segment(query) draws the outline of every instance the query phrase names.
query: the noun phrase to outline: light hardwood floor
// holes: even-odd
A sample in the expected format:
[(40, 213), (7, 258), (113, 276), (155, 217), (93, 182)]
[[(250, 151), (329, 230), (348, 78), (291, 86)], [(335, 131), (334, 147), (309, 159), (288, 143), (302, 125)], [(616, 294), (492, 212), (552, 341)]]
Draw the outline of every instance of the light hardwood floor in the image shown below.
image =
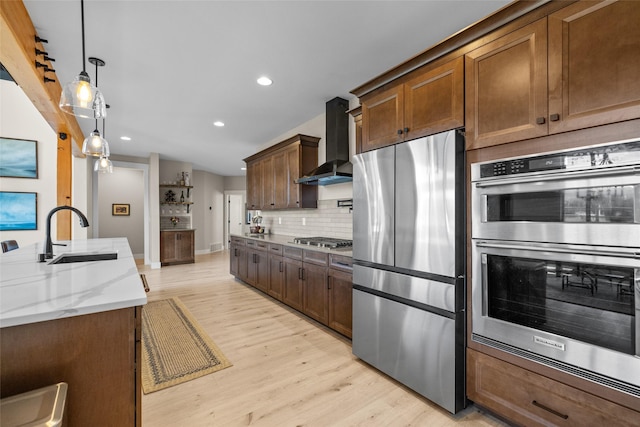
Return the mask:
[(375, 426), (505, 426), (502, 422), (479, 412), (473, 405), (455, 417), (356, 358), (351, 352), (351, 341), (234, 278), (229, 273), (228, 255), (227, 251), (196, 257), (196, 263), (152, 270), (140, 265), (139, 271), (145, 274), (151, 290), (148, 294), (149, 301), (178, 296), (231, 362), (233, 367), (142, 397), (143, 427), (168, 426)]

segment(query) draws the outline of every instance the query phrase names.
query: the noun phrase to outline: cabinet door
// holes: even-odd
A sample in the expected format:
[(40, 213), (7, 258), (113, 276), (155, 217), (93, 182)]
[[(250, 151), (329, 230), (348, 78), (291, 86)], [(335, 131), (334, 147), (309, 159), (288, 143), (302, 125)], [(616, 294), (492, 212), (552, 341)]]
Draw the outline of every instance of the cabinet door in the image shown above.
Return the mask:
[(176, 233), (176, 257), (178, 261), (183, 262), (194, 262), (194, 231), (182, 231)]
[(248, 260), (247, 249), (244, 247), (237, 247), (236, 255), (238, 259), (237, 264), (238, 262), (238, 273), (237, 277), (243, 281), (247, 281), (248, 273)]
[(328, 295), (329, 301), (328, 306), (329, 310), (328, 325), (329, 327), (350, 338), (352, 337), (352, 274), (332, 269), (330, 269), (328, 279), (329, 291)]
[(287, 197), (287, 208), (297, 208), (301, 207), (301, 185), (295, 183), (295, 180), (301, 177), (302, 173), (308, 173), (309, 171), (300, 171), (301, 159), (301, 150), (300, 145), (296, 144), (285, 150), (286, 164)]
[(466, 55), (466, 104), (465, 108), (466, 140), (467, 149), (474, 149), (546, 135), (548, 131), (547, 118), (547, 28), (546, 18), (528, 25), (475, 50)]
[(403, 85), (398, 85), (375, 96), (370, 99), (362, 101), (363, 128), (362, 129), (362, 152), (367, 151), (394, 144), (403, 141), (404, 137), (404, 104)]
[(257, 265), (258, 261), (256, 259), (257, 255), (257, 251), (251, 249), (247, 249), (247, 272), (245, 280), (248, 283), (253, 286), (256, 286), (257, 278)]
[(177, 232), (173, 231), (162, 231), (161, 234), (161, 263), (166, 263), (173, 262), (178, 260), (178, 255), (176, 251)]
[(549, 127), (551, 133), (562, 132), (636, 118), (640, 116), (640, 1), (617, 1), (613, 2), (580, 2), (569, 6), (549, 16)]
[(268, 292), (269, 286), (269, 263), (268, 254), (263, 251), (258, 251), (255, 253), (256, 275), (255, 282), (254, 286), (264, 292)]
[(464, 58), (460, 57), (448, 63), (417, 76), (404, 85), (404, 121), (405, 139), (413, 139), (464, 126)]
[(273, 297), (281, 301), (283, 300), (283, 296), (285, 276), (284, 260), (282, 256), (274, 255), (269, 255), (269, 277), (268, 294)]
[(280, 209), (288, 207), (289, 185), (289, 180), (287, 168), (288, 166), (286, 150), (282, 150), (282, 151), (275, 153), (272, 158), (272, 164), (274, 176), (274, 198), (275, 208)]
[(237, 277), (238, 275), (238, 258), (239, 260), (238, 251), (238, 247), (232, 242), (230, 245), (230, 253), (229, 257), (230, 261), (230, 274)]
[(261, 188), (262, 170), (260, 161), (255, 161), (247, 163), (247, 173), (246, 177), (247, 195), (247, 205), (249, 209), (261, 209)]
[(303, 312), (310, 317), (326, 325), (328, 324), (328, 287), (327, 268), (325, 267), (304, 263), (303, 274), (304, 289), (303, 296)]
[(261, 202), (262, 209), (275, 209), (274, 182), (274, 177), (273, 158), (274, 157), (270, 156), (261, 160), (262, 192), (262, 204)]
[(303, 263), (300, 261), (288, 258), (284, 258), (284, 270), (285, 268), (284, 276), (285, 280), (284, 285), (284, 289), (283, 302), (296, 310), (303, 311), (303, 292), (302, 271)]

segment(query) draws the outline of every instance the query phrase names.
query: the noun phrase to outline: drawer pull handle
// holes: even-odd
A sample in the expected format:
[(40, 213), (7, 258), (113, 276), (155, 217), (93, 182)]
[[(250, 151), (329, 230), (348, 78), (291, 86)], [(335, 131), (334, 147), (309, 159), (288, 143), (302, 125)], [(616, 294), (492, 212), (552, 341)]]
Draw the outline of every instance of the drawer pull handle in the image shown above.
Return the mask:
[(145, 292), (149, 292), (150, 290), (148, 283), (144, 274), (140, 274), (140, 276)]
[(349, 267), (351, 266), (351, 264), (343, 262), (337, 261), (335, 261), (336, 266), (337, 265)]
[(532, 403), (533, 405), (549, 412), (561, 418), (566, 420), (569, 416), (548, 407), (547, 406), (540, 403), (533, 399)]

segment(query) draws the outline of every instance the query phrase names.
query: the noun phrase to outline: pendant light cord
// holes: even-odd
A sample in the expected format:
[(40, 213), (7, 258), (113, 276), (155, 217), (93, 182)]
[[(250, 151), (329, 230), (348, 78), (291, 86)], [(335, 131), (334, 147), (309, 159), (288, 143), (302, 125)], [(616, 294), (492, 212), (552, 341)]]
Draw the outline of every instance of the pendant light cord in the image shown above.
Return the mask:
[(81, 16), (82, 38), (82, 44), (83, 66), (83, 70), (86, 74), (86, 67), (85, 40), (85, 36), (84, 15), (84, 2), (85, 1), (81, 0)]

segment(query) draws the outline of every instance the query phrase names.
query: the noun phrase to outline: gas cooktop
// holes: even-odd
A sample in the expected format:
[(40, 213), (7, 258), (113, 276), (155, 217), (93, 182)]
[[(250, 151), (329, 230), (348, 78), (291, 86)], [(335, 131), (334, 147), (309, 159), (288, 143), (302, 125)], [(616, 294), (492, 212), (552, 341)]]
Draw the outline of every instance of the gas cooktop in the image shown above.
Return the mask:
[(294, 238), (292, 243), (294, 243), (331, 249), (344, 248), (350, 248), (352, 245), (352, 240), (340, 239), (335, 238), (317, 237), (302, 237), (298, 238)]

